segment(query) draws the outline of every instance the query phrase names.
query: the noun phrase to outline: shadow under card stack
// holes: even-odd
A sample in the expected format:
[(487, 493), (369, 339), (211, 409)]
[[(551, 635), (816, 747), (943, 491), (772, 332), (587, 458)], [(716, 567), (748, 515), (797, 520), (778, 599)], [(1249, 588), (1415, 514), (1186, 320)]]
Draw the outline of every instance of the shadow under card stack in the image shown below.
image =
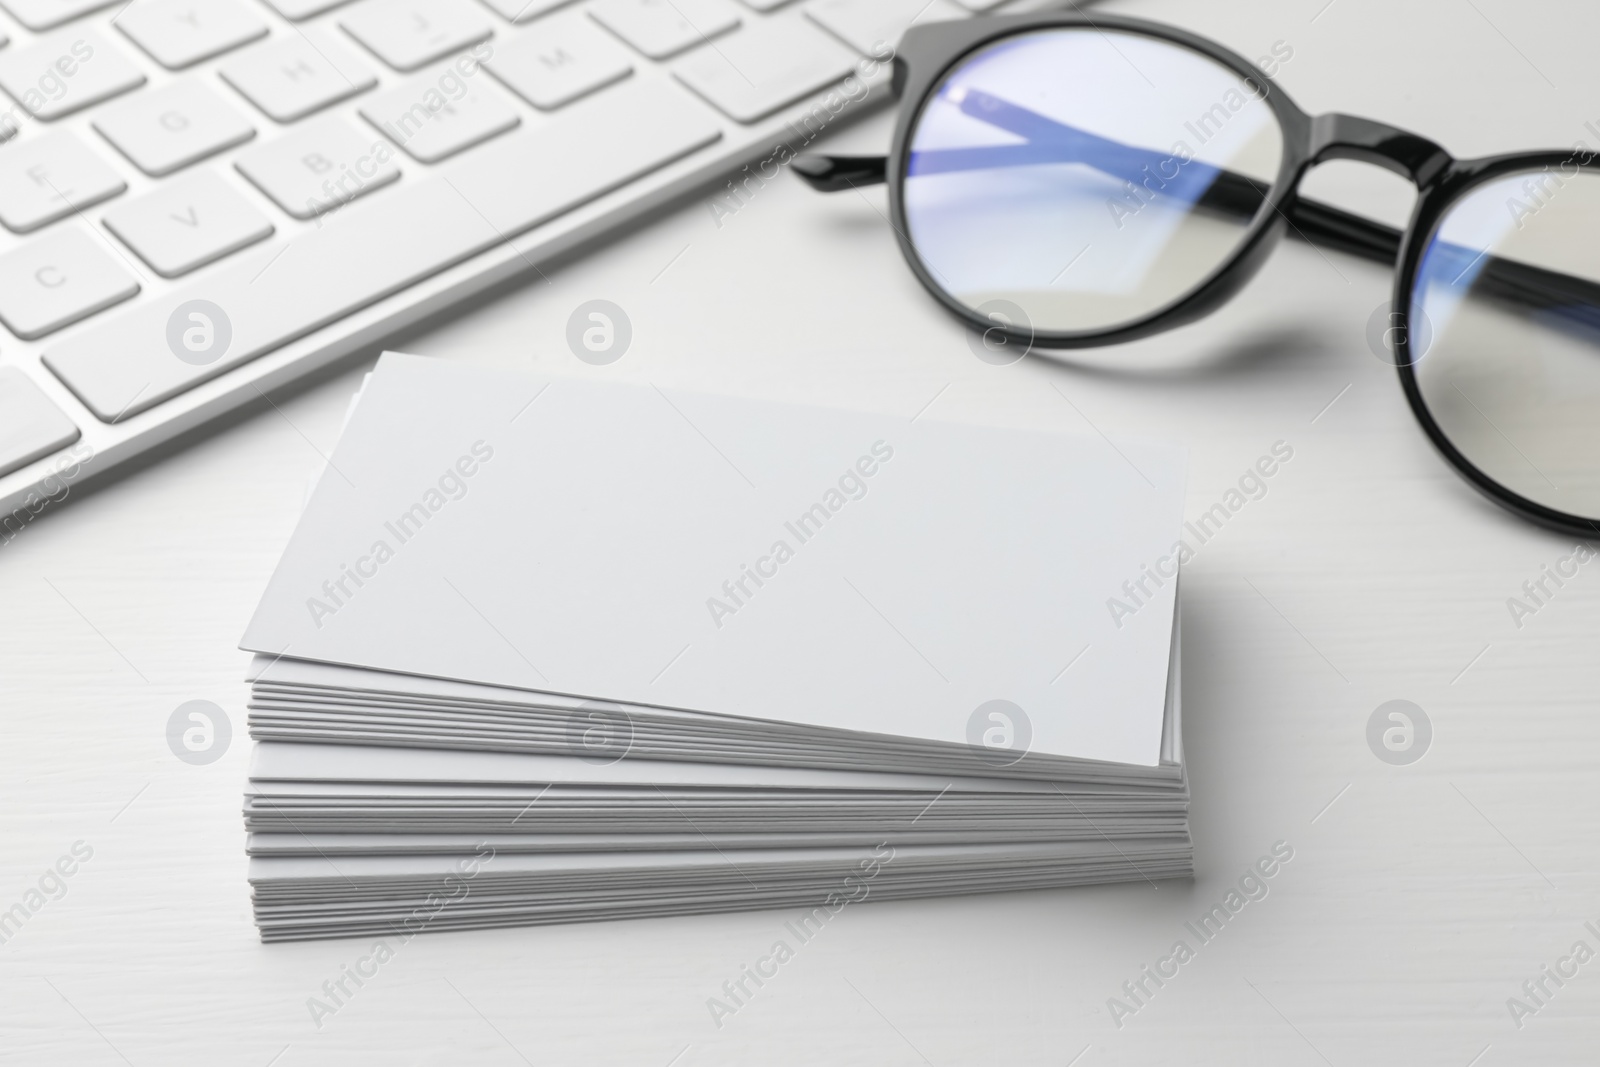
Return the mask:
[(1136, 614), (1107, 607), (1179, 539), (1184, 457), (1171, 446), (782, 405), (632, 385), (543, 379), (388, 353), (369, 378), (241, 644), (251, 652), (253, 762), (245, 809), (256, 920), (266, 941), (855, 902), (1189, 876), (1193, 866), (1181, 741), (1176, 579), (1153, 583)]

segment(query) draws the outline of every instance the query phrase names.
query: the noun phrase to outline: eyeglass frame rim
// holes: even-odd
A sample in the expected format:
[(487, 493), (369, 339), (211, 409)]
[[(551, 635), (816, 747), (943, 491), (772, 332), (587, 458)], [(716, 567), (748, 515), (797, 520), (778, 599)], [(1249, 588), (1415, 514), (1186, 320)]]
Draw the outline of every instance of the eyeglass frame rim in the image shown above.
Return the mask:
[[(1317, 164), (1341, 157), (1381, 166), (1409, 179), (1418, 193), (1395, 263), (1391, 310), (1400, 317), (1394, 345), (1395, 365), (1405, 397), (1431, 443), (1473, 486), (1496, 503), (1534, 524), (1586, 537), (1600, 534), (1600, 519), (1588, 519), (1532, 501), (1486, 474), (1451, 442), (1422, 398), (1409, 345), (1411, 298), (1422, 256), (1447, 211), (1474, 187), (1507, 173), (1569, 161), (1575, 150), (1546, 149), (1459, 160), (1425, 137), (1372, 120), (1335, 112), (1314, 116), (1301, 109), (1270, 75), (1222, 44), (1175, 26), (1136, 18), (1066, 12), (1004, 16), (925, 24), (908, 29), (894, 58), (893, 92), (902, 103), (887, 158), (886, 173), (891, 225), (904, 258), (917, 278), (938, 302), (972, 328), (1035, 348), (1066, 350), (1126, 343), (1182, 326), (1207, 316), (1232, 299), (1261, 268), (1289, 227), (1286, 208), (1296, 200), (1303, 177)], [(935, 92), (947, 75), (982, 50), (1005, 39), (1049, 29), (1084, 29), (1103, 34), (1108, 30), (1161, 40), (1203, 55), (1256, 86), (1278, 122), (1284, 143), (1276, 179), (1246, 232), (1228, 257), (1183, 296), (1138, 319), (1110, 329), (1064, 333), (1019, 328), (981, 316), (937, 284), (911, 240), (903, 201), (910, 140)], [(1593, 153), (1579, 168), (1600, 170), (1600, 161)]]
[(1399, 316), (1399, 330), (1393, 333), (1395, 367), (1410, 408), (1434, 447), (1477, 489), (1498, 504), (1539, 525), (1562, 532), (1588, 536), (1600, 535), (1600, 519), (1588, 519), (1544, 505), (1515, 491), (1482, 470), (1454, 444), (1433, 415), (1423, 395), (1416, 368), (1427, 356), (1426, 350), (1412, 357), (1410, 321), (1417, 277), (1422, 260), (1449, 211), (1476, 188), (1509, 174), (1526, 173), (1572, 160), (1579, 169), (1600, 173), (1600, 159), (1593, 150), (1586, 161), (1573, 161), (1575, 149), (1522, 152), (1462, 161), (1443, 175), (1426, 200), (1419, 190), (1417, 209), (1407, 227), (1395, 268), (1395, 286), (1390, 308)]
[[(924, 287), (957, 316), (981, 331), (995, 331), (1031, 347), (1071, 349), (1128, 342), (1183, 325), (1209, 314), (1242, 288), (1265, 259), (1279, 234), (1270, 231), (1281, 223), (1280, 212), (1268, 211), (1293, 173), (1290, 135), (1302, 126), (1308, 134), (1310, 118), (1285, 97), (1286, 111), (1274, 99), (1283, 95), (1262, 72), (1222, 46), (1172, 26), (1136, 19), (1108, 16), (1094, 18), (1072, 13), (1046, 13), (933, 23), (911, 27), (903, 37), (894, 59), (893, 87), (896, 97), (917, 102), (900, 110), (886, 164), (890, 219), (903, 255)], [(1029, 32), (1059, 28), (1098, 30), (1109, 28), (1162, 39), (1204, 54), (1242, 77), (1258, 79), (1283, 133), (1284, 146), (1278, 174), (1263, 207), (1229, 256), (1186, 294), (1129, 323), (1109, 329), (1070, 332), (1021, 329), (983, 317), (948, 293), (932, 276), (910, 238), (903, 193), (909, 159), (909, 143), (934, 92), (949, 73), (988, 46)]]

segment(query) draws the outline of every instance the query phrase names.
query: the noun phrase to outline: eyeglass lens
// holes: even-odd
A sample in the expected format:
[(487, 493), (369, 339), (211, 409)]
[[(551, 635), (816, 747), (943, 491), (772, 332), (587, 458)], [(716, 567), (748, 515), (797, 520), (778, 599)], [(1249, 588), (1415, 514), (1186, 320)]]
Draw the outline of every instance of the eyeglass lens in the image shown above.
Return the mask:
[(1422, 399), (1442, 432), (1469, 461), (1494, 480), (1535, 503), (1584, 518), (1600, 518), (1600, 177), (1571, 167), (1516, 173), (1481, 184), (1453, 203), (1429, 239), (1411, 294), (1411, 355)]
[(986, 316), (995, 311), (1043, 333), (1107, 331), (1140, 320), (1186, 296), (1233, 256), (1277, 175), (1283, 152), (1283, 132), (1259, 88), (1206, 56), (1151, 37), (1073, 28), (1022, 33), (977, 52), (948, 75), (925, 104), (909, 142), (903, 197), (909, 239), (932, 280), (958, 302)]

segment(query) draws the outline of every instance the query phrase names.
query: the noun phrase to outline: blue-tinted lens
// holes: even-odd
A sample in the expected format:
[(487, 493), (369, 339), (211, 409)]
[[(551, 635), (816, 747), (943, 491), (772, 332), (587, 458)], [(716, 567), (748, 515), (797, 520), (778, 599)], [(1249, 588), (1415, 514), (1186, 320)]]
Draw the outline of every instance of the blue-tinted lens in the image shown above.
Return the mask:
[(1581, 518), (1600, 518), (1600, 176), (1568, 164), (1503, 177), (1475, 187), (1449, 208), (1426, 247), (1411, 293), (1413, 326), (1412, 337), (1431, 335), (1425, 348), (1410, 354), (1423, 400), (1444, 434), (1469, 461), (1490, 477), (1529, 500)]
[(1199, 53), (1146, 36), (1081, 29), (1030, 32), (985, 48), (955, 69), (929, 98), (911, 138), (903, 196), (910, 239), (933, 280), (959, 302), (984, 314), (993, 306), (1013, 305), (1036, 331), (1058, 333), (1104, 331), (1141, 320), (1190, 293), (1233, 256), (1276, 177), (1282, 154), (1282, 133), (1261, 88)]

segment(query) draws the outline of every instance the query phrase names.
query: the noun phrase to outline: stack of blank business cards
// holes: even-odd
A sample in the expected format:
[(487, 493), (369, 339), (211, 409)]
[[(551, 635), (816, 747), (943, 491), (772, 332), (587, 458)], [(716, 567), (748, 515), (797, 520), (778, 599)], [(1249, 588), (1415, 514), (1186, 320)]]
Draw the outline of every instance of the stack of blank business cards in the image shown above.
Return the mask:
[(266, 940), (590, 920), (982, 892), (1180, 877), (1193, 871), (1181, 739), (1176, 581), (1149, 567), (1177, 542), (1183, 494), (1182, 454), (1164, 445), (772, 404), (635, 385), (549, 380), (387, 353), (369, 378), (242, 642), (253, 660), (250, 730), (257, 742), (245, 806), (256, 919)]

